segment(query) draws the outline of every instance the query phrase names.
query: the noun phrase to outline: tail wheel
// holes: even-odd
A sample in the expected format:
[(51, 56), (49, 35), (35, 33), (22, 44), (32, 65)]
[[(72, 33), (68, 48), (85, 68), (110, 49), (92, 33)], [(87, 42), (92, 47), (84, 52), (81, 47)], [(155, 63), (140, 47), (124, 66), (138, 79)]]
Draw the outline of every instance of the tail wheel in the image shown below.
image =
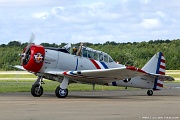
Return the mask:
[(36, 85), (32, 85), (31, 92), (31, 94), (35, 97), (40, 97), (43, 93), (43, 87), (38, 84), (34, 84)]
[(153, 90), (148, 90), (147, 93), (148, 96), (152, 96), (153, 94)]
[(68, 93), (68, 89), (63, 89), (59, 87), (61, 86), (58, 86), (55, 91), (56, 96), (59, 98), (63, 98), (67, 97)]

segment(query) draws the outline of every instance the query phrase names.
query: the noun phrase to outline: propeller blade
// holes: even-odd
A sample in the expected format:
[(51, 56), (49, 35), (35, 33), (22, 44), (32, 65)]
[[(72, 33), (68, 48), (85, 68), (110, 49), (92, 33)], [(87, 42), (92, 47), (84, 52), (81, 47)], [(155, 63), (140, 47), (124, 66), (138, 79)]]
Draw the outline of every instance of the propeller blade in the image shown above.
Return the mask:
[(35, 35), (32, 31), (32, 33), (27, 46), (25, 52), (21, 54), (21, 65), (23, 65), (24, 60), (28, 51), (29, 51), (31, 45), (35, 39)]
[(26, 49), (25, 54), (27, 53), (30, 48), (30, 47), (33, 42), (35, 38), (35, 34), (33, 33), (32, 32), (30, 39), (28, 43), (28, 45)]

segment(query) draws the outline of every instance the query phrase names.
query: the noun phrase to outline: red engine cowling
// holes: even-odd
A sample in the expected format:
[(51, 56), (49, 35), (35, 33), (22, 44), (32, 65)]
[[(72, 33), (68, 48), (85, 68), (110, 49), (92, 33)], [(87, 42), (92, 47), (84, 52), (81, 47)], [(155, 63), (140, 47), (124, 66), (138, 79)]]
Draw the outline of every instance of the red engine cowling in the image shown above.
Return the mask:
[(23, 67), (27, 70), (33, 72), (38, 72), (41, 68), (43, 65), (45, 54), (45, 50), (43, 46), (39, 45), (31, 45), (29, 49), (24, 57), (25, 57), (23, 61)]

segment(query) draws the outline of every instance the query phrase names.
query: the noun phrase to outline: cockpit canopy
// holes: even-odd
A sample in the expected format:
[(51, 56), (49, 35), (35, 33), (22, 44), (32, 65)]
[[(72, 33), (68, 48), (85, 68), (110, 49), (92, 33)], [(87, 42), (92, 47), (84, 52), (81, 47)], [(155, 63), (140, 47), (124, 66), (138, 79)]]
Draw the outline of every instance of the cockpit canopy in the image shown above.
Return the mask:
[(113, 62), (113, 59), (106, 53), (101, 51), (95, 50), (91, 48), (82, 46), (82, 51), (80, 52), (82, 52), (81, 56), (88, 58), (91, 58), (98, 61), (111, 62)]
[[(114, 60), (106, 53), (101, 51), (95, 50), (91, 48), (83, 46), (82, 47), (80, 56), (87, 58), (90, 58), (98, 61), (107, 62), (114, 62)], [(72, 48), (71, 44), (68, 44), (63, 47), (63, 48), (67, 50), (70, 54), (73, 54), (72, 49)]]

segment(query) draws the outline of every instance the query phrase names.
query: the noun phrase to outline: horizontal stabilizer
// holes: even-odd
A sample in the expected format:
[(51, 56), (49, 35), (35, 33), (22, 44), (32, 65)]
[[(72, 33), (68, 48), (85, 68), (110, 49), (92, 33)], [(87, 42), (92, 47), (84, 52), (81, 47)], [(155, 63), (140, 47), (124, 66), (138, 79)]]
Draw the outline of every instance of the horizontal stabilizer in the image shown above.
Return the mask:
[(144, 75), (155, 78), (162, 81), (174, 81), (174, 78), (170, 76), (166, 75), (157, 74), (153, 73), (148, 73), (145, 71), (141, 69), (131, 66), (127, 67), (127, 69), (134, 71), (145, 73)]

